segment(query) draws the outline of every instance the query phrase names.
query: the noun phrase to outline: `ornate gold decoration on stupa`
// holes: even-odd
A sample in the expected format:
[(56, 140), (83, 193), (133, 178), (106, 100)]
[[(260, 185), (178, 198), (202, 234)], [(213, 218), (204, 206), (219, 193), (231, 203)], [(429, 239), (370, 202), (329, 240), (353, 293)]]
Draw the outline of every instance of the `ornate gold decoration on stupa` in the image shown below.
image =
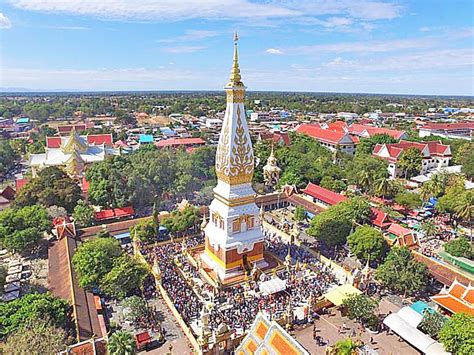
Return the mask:
[(81, 176), (84, 170), (85, 164), (85, 162), (77, 151), (78, 150), (74, 150), (71, 154), (71, 155), (66, 162), (64, 169), (71, 177), (77, 177)]
[(252, 146), (247, 126), (244, 108), (243, 106), (245, 91), (245, 87), (241, 80), (238, 58), (238, 49), (237, 45), (238, 37), (235, 33), (234, 40), (234, 55), (232, 68), (229, 82), (225, 88), (227, 95), (227, 102), (232, 104), (232, 111), (225, 118), (223, 124), (223, 128), (220, 135), (216, 156), (216, 172), (218, 179), (232, 185), (248, 183), (252, 181), (254, 169), (254, 159)]

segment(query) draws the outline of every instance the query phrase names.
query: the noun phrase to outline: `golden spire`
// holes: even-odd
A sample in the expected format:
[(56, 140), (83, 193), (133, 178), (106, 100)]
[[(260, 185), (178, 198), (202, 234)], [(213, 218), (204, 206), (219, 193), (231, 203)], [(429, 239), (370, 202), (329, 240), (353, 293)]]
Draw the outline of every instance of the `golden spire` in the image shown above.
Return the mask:
[(234, 48), (233, 63), (230, 77), (229, 81), (228, 86), (243, 86), (243, 83), (241, 82), (241, 78), (238, 60), (238, 35), (236, 31), (234, 34)]

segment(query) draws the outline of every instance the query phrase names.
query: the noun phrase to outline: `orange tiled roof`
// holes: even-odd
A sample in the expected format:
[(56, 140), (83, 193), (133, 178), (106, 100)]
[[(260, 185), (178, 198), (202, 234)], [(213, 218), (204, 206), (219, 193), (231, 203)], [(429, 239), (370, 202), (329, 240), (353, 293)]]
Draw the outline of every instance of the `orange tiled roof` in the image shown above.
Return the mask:
[(474, 315), (474, 305), (472, 301), (474, 300), (474, 287), (469, 284), (469, 286), (466, 286), (459, 282), (455, 279), (451, 285), (448, 290), (443, 290), (437, 295), (431, 297), (434, 302), (453, 313), (465, 313), (469, 314)]

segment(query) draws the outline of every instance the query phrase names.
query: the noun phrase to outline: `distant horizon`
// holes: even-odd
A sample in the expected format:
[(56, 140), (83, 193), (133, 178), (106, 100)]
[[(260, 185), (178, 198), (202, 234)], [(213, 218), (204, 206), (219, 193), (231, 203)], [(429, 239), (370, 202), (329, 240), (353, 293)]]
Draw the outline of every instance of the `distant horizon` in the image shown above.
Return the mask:
[[(79, 94), (103, 95), (106, 94), (130, 94), (177, 93), (212, 93), (225, 95), (224, 90), (215, 90), (197, 89), (193, 90), (189, 89), (165, 90), (81, 90), (76, 90), (72, 89), (68, 90), (44, 90), (20, 88), (12, 88), (11, 91), (8, 89), (0, 88), (0, 96), (6, 96), (14, 94), (25, 94), (33, 96), (36, 95), (40, 96), (44, 95)], [(438, 94), (418, 94), (396, 93), (382, 93), (360, 92), (345, 92), (303, 91), (281, 90), (245, 90), (249, 93), (303, 94), (320, 95), (334, 95), (349, 96), (353, 95), (368, 96), (383, 96), (406, 97), (423, 97), (446, 98), (464, 98), (474, 100), (474, 95), (460, 95)]]
[(109, 0), (105, 2), (94, 0), (41, 0), (5, 0), (0, 10), (0, 89), (33, 92), (119, 91), (180, 90), (218, 90), (224, 86), (231, 70), (234, 31), (239, 32), (239, 58), (243, 82), (251, 89), (261, 91), (355, 93), (449, 96), (474, 96), (474, 2), (470, 0), (445, 1), (441, 0), (214, 0), (207, 1), (187, 0), (149, 0), (145, 2), (129, 0)]

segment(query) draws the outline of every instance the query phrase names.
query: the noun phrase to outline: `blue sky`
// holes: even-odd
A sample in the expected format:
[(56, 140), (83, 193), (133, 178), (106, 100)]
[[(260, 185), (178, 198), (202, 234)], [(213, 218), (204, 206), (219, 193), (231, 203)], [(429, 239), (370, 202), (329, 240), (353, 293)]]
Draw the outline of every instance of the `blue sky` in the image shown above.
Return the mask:
[(232, 53), (232, 32), (238, 30), (240, 62), (243, 79), (249, 90), (268, 90), (466, 95), (474, 95), (473, 63), (474, 59), (474, 2), (470, 0), (266, 0), (44, 0), (0, 0), (0, 88), (20, 88), (44, 90), (221, 90), (229, 75)]

